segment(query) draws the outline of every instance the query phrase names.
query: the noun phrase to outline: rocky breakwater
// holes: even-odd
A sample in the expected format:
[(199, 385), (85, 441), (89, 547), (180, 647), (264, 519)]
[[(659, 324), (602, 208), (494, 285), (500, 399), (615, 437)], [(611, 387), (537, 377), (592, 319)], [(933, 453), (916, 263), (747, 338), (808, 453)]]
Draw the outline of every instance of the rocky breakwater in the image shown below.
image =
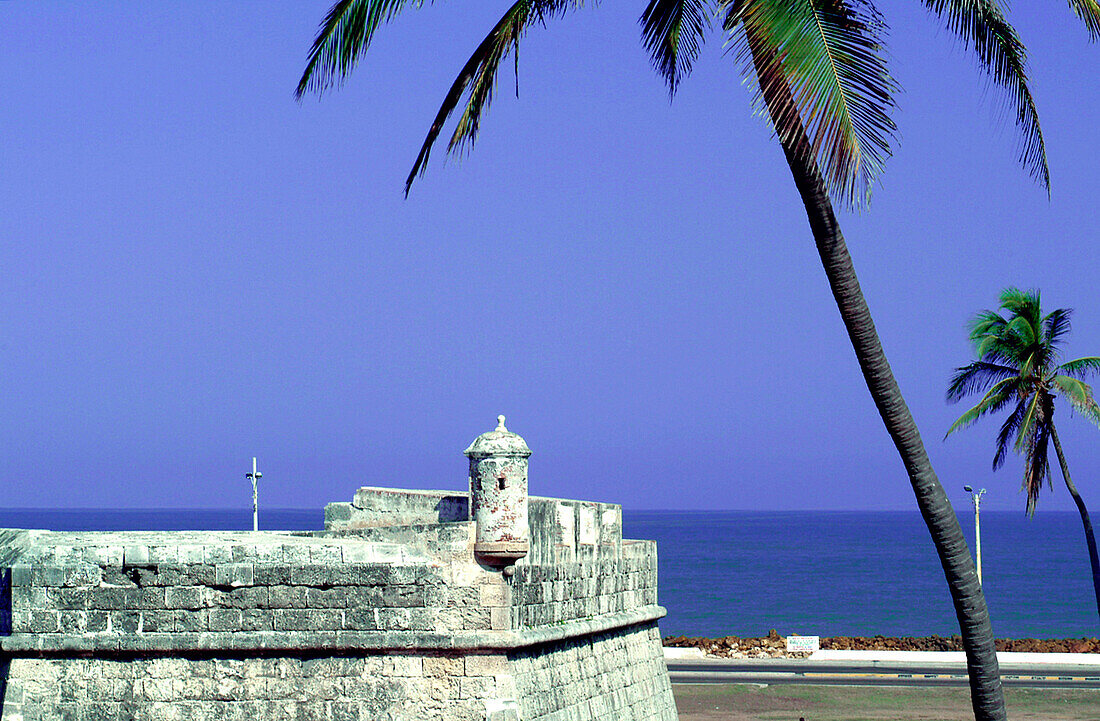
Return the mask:
[[(773, 629), (765, 637), (751, 637), (727, 636), (719, 638), (672, 636), (663, 639), (664, 646), (696, 648), (711, 656), (730, 658), (791, 658), (806, 657), (807, 653), (787, 653), (785, 636)], [(963, 651), (961, 637), (957, 635), (948, 637), (934, 635), (923, 637), (895, 637), (881, 636), (867, 637), (851, 636), (821, 637), (819, 648), (829, 650), (933, 651)], [(997, 651), (1037, 653), (1100, 653), (1100, 638), (1082, 638), (1078, 639), (996, 639)]]

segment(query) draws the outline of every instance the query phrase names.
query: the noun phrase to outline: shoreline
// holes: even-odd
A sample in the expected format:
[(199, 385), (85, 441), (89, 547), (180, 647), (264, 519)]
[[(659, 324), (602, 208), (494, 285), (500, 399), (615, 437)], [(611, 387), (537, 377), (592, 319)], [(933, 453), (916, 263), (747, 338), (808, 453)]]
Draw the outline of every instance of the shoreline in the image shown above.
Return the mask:
[[(661, 639), (665, 648), (696, 649), (706, 656), (722, 658), (805, 658), (810, 655), (805, 652), (786, 652), (786, 638), (773, 629), (767, 636), (755, 637), (723, 636), (715, 638), (691, 636), (668, 636)], [(935, 635), (918, 637), (906, 636), (898, 637), (877, 635), (872, 637), (854, 636), (821, 637), (819, 641), (821, 651), (874, 652), (914, 652), (939, 653), (963, 651), (960, 635), (946, 637)], [(1079, 638), (1035, 639), (995, 639), (998, 653), (1019, 653), (1100, 654), (1100, 638)]]

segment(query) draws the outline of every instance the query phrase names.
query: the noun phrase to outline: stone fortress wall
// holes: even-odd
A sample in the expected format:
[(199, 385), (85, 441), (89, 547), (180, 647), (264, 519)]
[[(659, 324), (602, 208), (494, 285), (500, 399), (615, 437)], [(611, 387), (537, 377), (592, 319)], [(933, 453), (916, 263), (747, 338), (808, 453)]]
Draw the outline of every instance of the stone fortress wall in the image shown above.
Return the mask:
[(0, 721), (129, 719), (339, 721), (354, 719), (517, 721), (677, 718), (657, 629), (656, 544), (622, 539), (619, 505), (526, 497), (528, 551), (504, 563), (476, 554), (479, 536), (468, 493), (360, 488), (352, 502), (328, 505), (323, 532), (70, 532), (0, 530)]

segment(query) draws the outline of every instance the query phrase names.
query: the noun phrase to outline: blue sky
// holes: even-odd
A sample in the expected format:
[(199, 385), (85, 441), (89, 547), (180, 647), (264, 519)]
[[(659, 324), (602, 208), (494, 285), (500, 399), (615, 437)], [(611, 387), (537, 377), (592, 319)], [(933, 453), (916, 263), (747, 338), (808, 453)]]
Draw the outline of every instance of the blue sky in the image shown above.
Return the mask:
[[(533, 30), (520, 47), (519, 99), (507, 71), (471, 156), (445, 160), (441, 147), (406, 201), (403, 180), (452, 78), (507, 3), (436, 3), (387, 25), (344, 89), (297, 104), (291, 94), (328, 1), (290, 3), (0, 2), (0, 137), (0, 313), (4, 411), (0, 416), (0, 471), (5, 507), (102, 507), (247, 506), (250, 456), (260, 457), (265, 505), (304, 508), (349, 498), (358, 485), (462, 488), (465, 446), (502, 412), (532, 446), (531, 493), (621, 502), (629, 508), (756, 509), (914, 509), (906, 477), (865, 390), (779, 149), (716, 36), (671, 105), (638, 40), (642, 3), (606, 2)], [(904, 89), (895, 115), (901, 140), (869, 209), (840, 219), (884, 344), (945, 487), (961, 508), (964, 482), (988, 487), (984, 507), (1022, 511), (1018, 463), (990, 472), (995, 420), (942, 443), (943, 432), (962, 409), (945, 405), (942, 394), (951, 369), (969, 360), (965, 321), (1009, 284), (1042, 288), (1046, 306), (1077, 308), (1069, 355), (1100, 354), (1100, 268), (1096, 248), (1100, 90), (1094, 74), (1099, 53), (1064, 3), (1018, 3), (1012, 16), (1032, 54), (1032, 76), (1054, 179), (1051, 199), (1017, 166), (1015, 136), (967, 53), (914, 2), (882, 4), (891, 27), (890, 68)], [(1100, 431), (1062, 409), (1059, 429), (1084, 499), (1100, 510)], [(1073, 508), (1062, 487), (1038, 508)]]

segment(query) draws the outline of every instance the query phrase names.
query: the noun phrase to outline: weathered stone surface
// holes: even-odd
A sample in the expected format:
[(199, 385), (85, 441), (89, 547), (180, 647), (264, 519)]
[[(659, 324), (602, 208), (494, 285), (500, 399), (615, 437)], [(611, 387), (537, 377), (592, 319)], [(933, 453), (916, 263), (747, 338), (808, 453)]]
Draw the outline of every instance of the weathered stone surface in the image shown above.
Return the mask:
[(1, 721), (178, 719), (182, 721), (285, 719), (375, 719), (541, 721), (568, 719), (675, 719), (657, 631), (655, 544), (621, 540), (621, 510), (615, 505), (530, 497), (530, 552), (506, 574), (474, 555), (475, 524), (467, 519), (468, 495), (439, 492), (393, 492), (364, 488), (353, 503), (330, 506), (324, 531), (302, 533), (150, 532), (117, 533), (12, 531), (0, 548), (0, 576), (10, 588), (11, 609), (0, 610), (0, 670), (6, 668)]

